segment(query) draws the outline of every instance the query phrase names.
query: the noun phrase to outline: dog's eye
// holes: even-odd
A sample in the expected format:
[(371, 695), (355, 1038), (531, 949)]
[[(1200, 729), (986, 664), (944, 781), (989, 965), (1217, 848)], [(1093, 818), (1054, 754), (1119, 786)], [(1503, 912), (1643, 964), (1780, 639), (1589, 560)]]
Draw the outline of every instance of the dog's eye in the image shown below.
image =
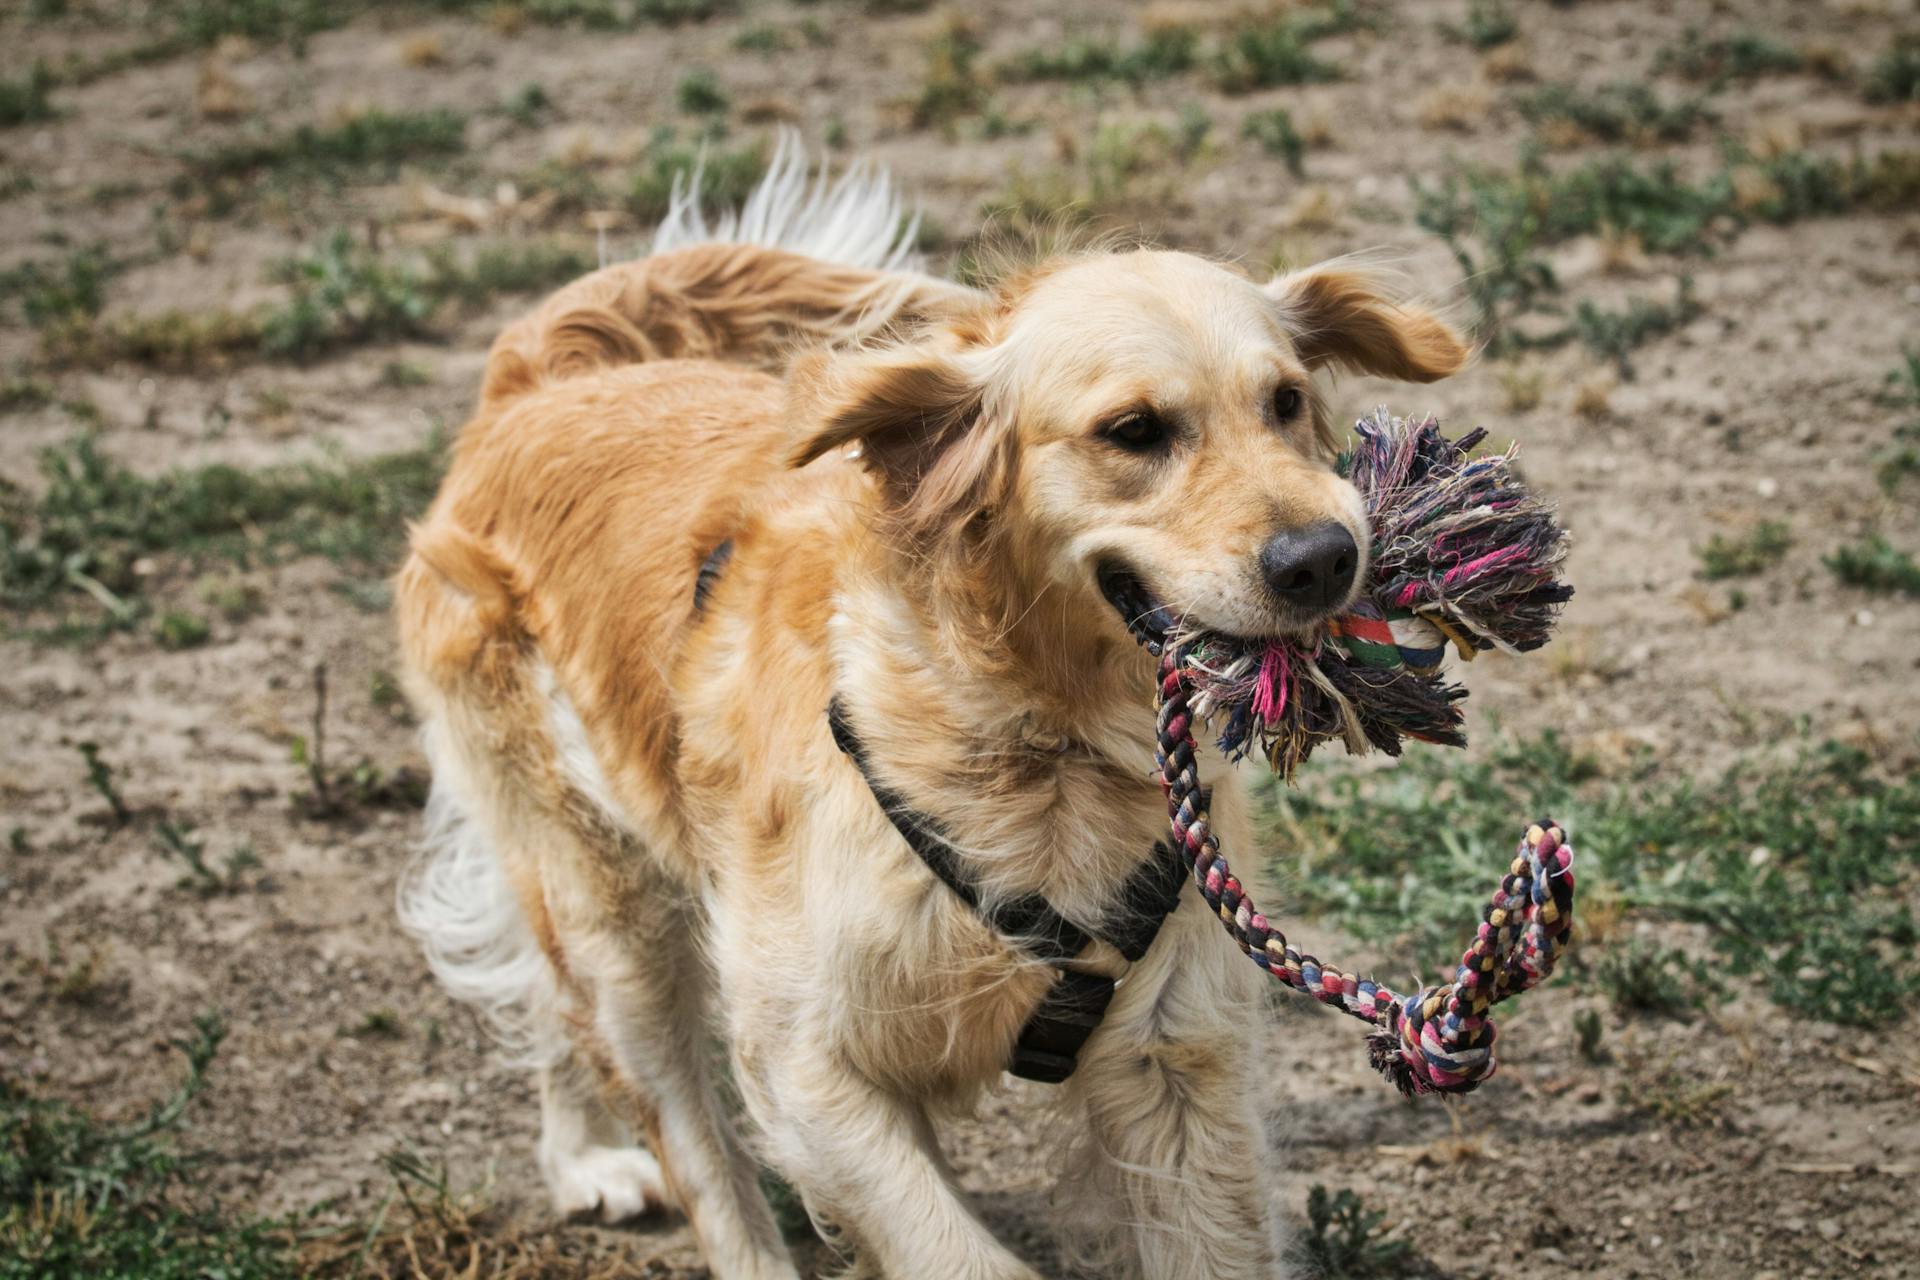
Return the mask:
[(1283, 386), (1276, 391), (1274, 398), (1274, 409), (1277, 422), (1284, 424), (1294, 420), (1300, 413), (1304, 405), (1304, 396), (1297, 387)]
[(1129, 413), (1110, 424), (1103, 433), (1107, 438), (1120, 447), (1133, 452), (1147, 452), (1164, 448), (1171, 438), (1171, 432), (1164, 420), (1149, 412), (1138, 411)]

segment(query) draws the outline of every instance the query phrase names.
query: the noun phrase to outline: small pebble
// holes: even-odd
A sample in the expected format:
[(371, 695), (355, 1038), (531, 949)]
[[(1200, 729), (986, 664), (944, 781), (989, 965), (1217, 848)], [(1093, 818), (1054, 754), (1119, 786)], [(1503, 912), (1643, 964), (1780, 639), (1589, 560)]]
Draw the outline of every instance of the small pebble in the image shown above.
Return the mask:
[(1875, 619), (1875, 615), (1872, 610), (1863, 608), (1857, 611), (1854, 617), (1855, 624), (1863, 628), (1873, 626)]
[(1816, 1229), (1819, 1235), (1825, 1240), (1832, 1241), (1838, 1240), (1842, 1233), (1842, 1228), (1838, 1223), (1830, 1219), (1823, 1219), (1817, 1224)]
[(1756, 483), (1755, 489), (1760, 497), (1771, 499), (1779, 493), (1779, 485), (1777, 480), (1771, 477), (1762, 477)]

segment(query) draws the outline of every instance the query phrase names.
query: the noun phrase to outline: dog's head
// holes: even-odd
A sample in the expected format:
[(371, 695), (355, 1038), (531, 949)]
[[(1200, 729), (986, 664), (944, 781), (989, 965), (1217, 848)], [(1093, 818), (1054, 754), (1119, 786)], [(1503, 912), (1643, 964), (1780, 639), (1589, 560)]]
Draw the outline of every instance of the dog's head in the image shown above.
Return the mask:
[[(1260, 284), (1192, 254), (1145, 250), (1058, 260), (1005, 281), (974, 313), (946, 320), (911, 342), (870, 351), (812, 356), (794, 370), (803, 423), (796, 464), (855, 441), (877, 475), (899, 535), (921, 547), (971, 551), (962, 561), (1016, 578), (1015, 597), (1057, 591), (1105, 615), (1149, 613), (1157, 630), (1180, 618), (1193, 626), (1243, 637), (1270, 636), (1307, 629), (1348, 605), (1364, 570), (1368, 541), (1359, 494), (1332, 469), (1336, 440), (1311, 376), (1333, 366), (1425, 383), (1455, 372), (1468, 356), (1460, 339), (1429, 312), (1394, 304), (1369, 273), (1335, 266), (1303, 270)], [(980, 548), (998, 544), (1006, 554), (982, 557)]]

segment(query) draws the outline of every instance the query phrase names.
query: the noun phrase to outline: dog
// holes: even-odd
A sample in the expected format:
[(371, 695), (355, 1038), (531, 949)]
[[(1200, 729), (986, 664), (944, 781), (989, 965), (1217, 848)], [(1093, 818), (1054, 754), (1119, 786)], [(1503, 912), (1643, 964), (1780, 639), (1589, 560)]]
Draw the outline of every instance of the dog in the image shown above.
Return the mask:
[[(1071, 1122), (1062, 1214), (1090, 1229), (1074, 1256), (1103, 1276), (1219, 1280), (1280, 1276), (1287, 1269), (1247, 1032), (1264, 982), (1189, 891), (1134, 963), (1102, 938), (1133, 908), (1118, 890), (1153, 857), (1168, 816), (1152, 771), (1154, 662), (1129, 629), (1191, 625), (1249, 637), (1308, 630), (1348, 603), (1369, 551), (1360, 501), (1333, 466), (1336, 439), (1315, 376), (1337, 367), (1423, 383), (1456, 372), (1469, 351), (1435, 313), (1396, 302), (1372, 274), (1335, 263), (1259, 280), (1200, 256), (1146, 248), (1068, 248), (967, 286), (921, 272), (885, 176), (856, 170), (831, 185), (785, 149), (737, 218), (706, 224), (695, 178), (643, 256), (576, 280), (499, 335), (436, 501), (415, 528), (395, 596), (405, 675), (434, 772), (425, 849), (401, 883), (400, 913), (450, 992), (479, 1006), (540, 1082), (539, 1163), (559, 1212), (616, 1219), (667, 1206), (683, 1212), (714, 1275), (730, 1280), (797, 1277), (758, 1181), (759, 1160), (779, 1171), (865, 1274), (950, 1280), (1037, 1278), (968, 1208), (940, 1151), (934, 1120), (965, 1111), (1001, 1079), (1029, 1021), (1070, 973), (1118, 980), (1057, 1099)], [(1040, 900), (1094, 940), (1052, 964), (993, 924), (995, 906)], [(1212, 813), (1228, 847), (1246, 847), (1246, 808), (1216, 754)], [(937, 849), (916, 853), (900, 811), (909, 807)], [(836, 745), (831, 706), (858, 737), (855, 756)]]

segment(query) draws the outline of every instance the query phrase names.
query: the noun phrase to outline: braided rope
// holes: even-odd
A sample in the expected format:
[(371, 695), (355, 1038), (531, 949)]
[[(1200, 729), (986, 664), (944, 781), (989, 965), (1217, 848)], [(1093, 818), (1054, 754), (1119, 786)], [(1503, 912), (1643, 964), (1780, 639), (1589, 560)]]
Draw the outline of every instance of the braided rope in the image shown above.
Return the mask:
[(1403, 996), (1374, 981), (1339, 970), (1297, 950), (1256, 908), (1220, 851), (1209, 818), (1209, 793), (1198, 777), (1185, 649), (1171, 646), (1161, 657), (1156, 761), (1167, 800), (1172, 837), (1204, 897), (1246, 955), (1282, 983), (1375, 1026), (1368, 1039), (1369, 1061), (1407, 1096), (1436, 1092), (1467, 1093), (1495, 1072), (1495, 1029), (1487, 1010), (1545, 979), (1571, 940), (1574, 885), (1571, 848), (1561, 828), (1546, 818), (1528, 827), (1509, 870), (1483, 910), (1481, 922), (1450, 983)]

